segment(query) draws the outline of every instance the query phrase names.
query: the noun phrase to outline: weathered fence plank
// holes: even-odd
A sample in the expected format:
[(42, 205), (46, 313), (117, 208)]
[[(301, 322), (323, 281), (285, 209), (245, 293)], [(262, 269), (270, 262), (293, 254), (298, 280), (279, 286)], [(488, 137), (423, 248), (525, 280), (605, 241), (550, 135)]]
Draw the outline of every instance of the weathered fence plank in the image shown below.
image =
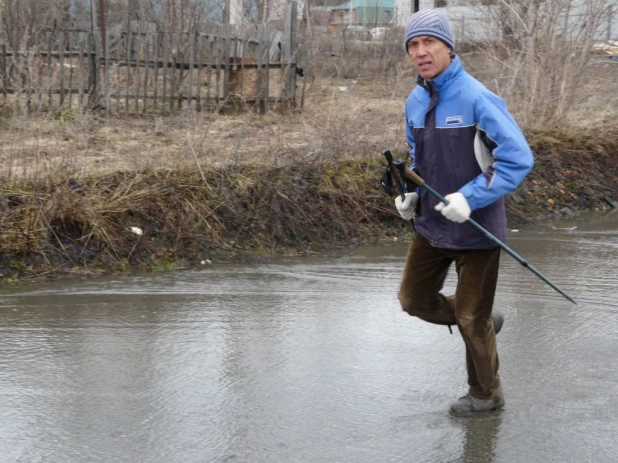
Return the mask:
[[(36, 88), (37, 96), (37, 111), (40, 112), (42, 111), (42, 90), (41, 65), (41, 52), (39, 38), (39, 33), (35, 33), (35, 54), (36, 70), (36, 74), (37, 90)], [(4, 66), (2, 66), (3, 71), (4, 73)], [(4, 88), (3, 91), (4, 94)]]
[(129, 100), (130, 78), (130, 72), (131, 68), (130, 64), (131, 54), (131, 50), (132, 34), (128, 32), (127, 34), (126, 47), (126, 61), (127, 65), (125, 93), (125, 115), (128, 116), (129, 112)]
[(187, 79), (187, 107), (189, 110), (192, 106), (193, 86), (194, 62), (194, 41), (195, 37), (190, 35), (188, 39), (189, 41), (189, 63), (190, 63), (188, 76)]
[(216, 55), (216, 63), (215, 86), (215, 102), (218, 108), (220, 101), (220, 87), (222, 64), (221, 62), (222, 58), (222, 44), (221, 46), (222, 38), (219, 36), (217, 36), (215, 41)]
[(285, 21), (285, 37), (287, 60), (287, 98), (288, 106), (292, 106), (295, 93), (296, 61), (297, 42), (296, 44), (297, 30), (297, 24), (295, 19), (297, 16), (297, 2), (291, 2), (286, 4)]
[(225, 101), (227, 101), (229, 96), (230, 73), (231, 71), (231, 42), (233, 37), (231, 24), (224, 27), (224, 74), (223, 89), (224, 93), (223, 96)]
[(222, 63), (221, 64), (222, 54), (221, 37), (217, 36), (215, 41), (216, 55), (216, 63), (215, 86), (215, 102), (218, 108), (220, 101), (220, 86)]
[(173, 113), (174, 111), (174, 104), (176, 92), (177, 82), (176, 78), (177, 60), (178, 34), (174, 33), (172, 36), (172, 47), (171, 45), (172, 53), (172, 60), (171, 79), (170, 106), (170, 112)]
[(158, 63), (159, 43), (158, 37), (154, 37), (154, 49), (153, 54), (154, 58), (153, 75), (153, 94), (154, 100), (153, 105), (153, 111), (157, 111), (158, 84), (158, 71), (159, 67), (157, 63)]
[(261, 108), (262, 90), (262, 56), (264, 52), (264, 44), (262, 40), (263, 30), (263, 26), (259, 25), (257, 29), (257, 34), (258, 44), (256, 60), (257, 64), (256, 81), (256, 105), (255, 105), (257, 112), (263, 112)]
[(89, 71), (88, 76), (88, 87), (87, 91), (88, 95), (88, 108), (96, 108), (99, 104), (99, 85), (100, 81), (99, 77), (100, 59), (99, 61), (100, 52), (97, 45), (100, 43), (100, 39), (97, 35), (97, 33), (89, 33), (85, 42), (88, 50), (87, 59), (88, 67)]
[[(52, 48), (51, 41), (51, 31), (46, 33), (47, 57), (47, 76), (49, 81), (48, 86), (48, 111), (52, 111), (52, 87), (51, 83), (53, 71), (52, 72), (51, 49)], [(7, 73), (8, 75), (8, 70)]]
[[(72, 109), (72, 105), (73, 95), (72, 91), (73, 79), (73, 69), (74, 71), (73, 59), (71, 59), (71, 65), (69, 68), (69, 91), (68, 95), (69, 105), (68, 103), (69, 109)], [(69, 51), (71, 48), (71, 33), (67, 34), (68, 40), (68, 45)]]
[(11, 68), (8, 75), (13, 76), (13, 86), (17, 93), (23, 91), (21, 80), (19, 77), (19, 68), (18, 64), (19, 56), (18, 49), (19, 51), (19, 46), (17, 32), (14, 32), (12, 41), (13, 51), (13, 55), (11, 61)]
[(202, 111), (201, 89), (202, 87), (203, 55), (203, 35), (198, 33), (198, 57), (197, 64), (198, 68), (197, 77), (197, 94), (196, 107), (198, 111)]
[(156, 60), (151, 60), (150, 48), (150, 37), (147, 36), (144, 42), (143, 47), (144, 59), (146, 63), (144, 73), (144, 78), (142, 108), (142, 115), (145, 115), (147, 112), (148, 90), (149, 78), (149, 73), (151, 64), (151, 61), (156, 64)]
[(247, 56), (248, 40), (245, 40), (246, 32), (244, 27), (242, 27), (240, 36), (242, 41), (241, 44), (242, 44), (241, 61), (241, 69), (239, 82), (240, 90), (240, 95), (244, 100), (244, 89), (243, 84), (244, 86), (245, 63)]
[[(182, 104), (184, 92), (184, 79), (185, 59), (185, 54), (183, 48), (182, 50), (183, 44), (179, 42), (177, 46), (177, 53), (180, 58), (179, 64), (176, 68), (179, 70), (178, 74), (177, 87), (178, 91), (177, 102), (177, 107), (178, 111), (182, 110)], [(181, 34), (181, 42), (184, 37), (184, 34)]]
[(266, 30), (265, 33), (265, 67), (264, 78), (265, 82), (264, 84), (265, 92), (265, 96), (264, 105), (265, 103), (264, 111), (267, 112), (270, 110), (269, 100), (270, 102), (270, 92), (269, 85), (270, 67), (271, 45), (271, 36), (270, 31)]
[(207, 45), (206, 49), (207, 63), (209, 63), (207, 67), (207, 92), (206, 99), (209, 112), (211, 109), (211, 96), (210, 98), (211, 93), (212, 75), (213, 67), (212, 62), (213, 64), (213, 40), (212, 36), (209, 36)]
[(82, 113), (84, 108), (85, 75), (84, 56), (84, 42), (80, 38), (79, 43), (79, 95), (78, 104), (79, 112)]
[[(141, 66), (136, 65), (134, 75), (135, 73), (134, 80), (134, 116), (137, 116), (139, 113), (139, 105), (140, 83), (140, 72)], [(140, 59), (141, 54), (142, 44), (141, 40), (142, 38), (139, 34), (135, 34), (135, 38), (134, 53), (136, 61)]]
[(169, 37), (168, 33), (165, 33), (163, 38), (164, 48), (164, 52), (163, 61), (165, 64), (163, 68), (163, 78), (162, 101), (162, 113), (166, 113), (165, 112), (167, 97), (167, 93), (168, 71), (168, 65), (167, 65), (169, 57)]
[(110, 34), (107, 30), (106, 35), (104, 47), (104, 93), (105, 108), (106, 116), (109, 117), (111, 112), (111, 99), (110, 94), (111, 90), (110, 85), (110, 43), (111, 39)]

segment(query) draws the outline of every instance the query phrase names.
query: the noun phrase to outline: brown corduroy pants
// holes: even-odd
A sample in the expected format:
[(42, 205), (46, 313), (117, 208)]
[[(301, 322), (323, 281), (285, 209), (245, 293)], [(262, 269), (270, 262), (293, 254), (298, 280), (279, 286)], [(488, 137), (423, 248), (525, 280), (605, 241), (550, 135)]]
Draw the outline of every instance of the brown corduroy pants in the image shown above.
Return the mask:
[[(479, 399), (491, 398), (497, 393), (501, 385), (498, 373), (499, 361), (496, 346), (495, 332), (491, 316), (497, 282), (499, 268), (500, 248), (485, 250), (455, 250), (435, 248), (419, 234), (415, 233), (409, 248), (399, 295), (399, 299), (404, 311), (425, 321), (441, 325), (457, 325), (465, 344), (469, 391), (472, 396)], [(445, 297), (441, 292), (449, 268), (454, 261), (458, 280), (455, 295)]]

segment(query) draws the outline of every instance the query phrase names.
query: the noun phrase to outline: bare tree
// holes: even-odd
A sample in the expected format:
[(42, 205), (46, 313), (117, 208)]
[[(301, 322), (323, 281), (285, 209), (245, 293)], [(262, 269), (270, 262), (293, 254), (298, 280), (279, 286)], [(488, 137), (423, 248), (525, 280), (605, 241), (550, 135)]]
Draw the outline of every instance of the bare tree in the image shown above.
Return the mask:
[(581, 94), (584, 86), (590, 78), (592, 51), (594, 42), (605, 36), (610, 12), (618, 5), (618, 0), (500, 0), (494, 5), (489, 6), (485, 4), (476, 6), (476, 21), (483, 22), (492, 34), (479, 43), (478, 37), (470, 40), (476, 43), (476, 51), (482, 53), (490, 64), (485, 66), (488, 82), (503, 96), (518, 107), (518, 113), (531, 124), (541, 120), (543, 124), (556, 123), (563, 119)]
[(224, 0), (139, 0), (141, 8), (143, 12), (143, 19), (157, 24), (157, 29), (169, 32), (195, 32), (199, 29), (201, 25), (217, 21), (221, 21), (224, 4)]
[(23, 41), (33, 37), (42, 31), (65, 27), (67, 26), (70, 19), (69, 11), (70, 5), (70, 0), (4, 0), (1, 5), (2, 25), (11, 46), (16, 46)]

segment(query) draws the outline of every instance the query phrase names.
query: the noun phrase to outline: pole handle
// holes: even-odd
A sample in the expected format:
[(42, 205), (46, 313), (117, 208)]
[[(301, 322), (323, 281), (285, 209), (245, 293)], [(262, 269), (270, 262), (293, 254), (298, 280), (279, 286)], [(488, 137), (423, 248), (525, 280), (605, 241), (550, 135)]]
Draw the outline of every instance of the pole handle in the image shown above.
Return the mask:
[(403, 176), (408, 179), (410, 180), (420, 187), (425, 185), (425, 181), (417, 174), (408, 167), (404, 165), (403, 170)]

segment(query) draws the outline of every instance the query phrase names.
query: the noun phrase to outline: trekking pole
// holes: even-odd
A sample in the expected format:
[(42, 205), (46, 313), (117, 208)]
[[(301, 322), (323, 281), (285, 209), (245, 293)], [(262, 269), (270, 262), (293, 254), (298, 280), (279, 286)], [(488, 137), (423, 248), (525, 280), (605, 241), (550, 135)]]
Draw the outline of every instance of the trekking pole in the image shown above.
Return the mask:
[[(578, 305), (575, 301), (565, 293), (555, 284), (511, 249), (509, 247), (471, 218), (468, 218), (466, 222), (470, 224), (483, 233), (488, 238), (495, 243), (516, 260), (524, 267), (528, 269), (561, 295), (572, 303)], [(449, 203), (444, 197), (430, 186), (426, 184), (424, 180), (417, 174), (407, 167), (402, 160), (393, 161), (391, 151), (386, 149), (383, 154), (391, 166), (399, 171), (399, 176), (407, 179), (419, 186), (424, 188), (442, 202), (448, 205)]]

